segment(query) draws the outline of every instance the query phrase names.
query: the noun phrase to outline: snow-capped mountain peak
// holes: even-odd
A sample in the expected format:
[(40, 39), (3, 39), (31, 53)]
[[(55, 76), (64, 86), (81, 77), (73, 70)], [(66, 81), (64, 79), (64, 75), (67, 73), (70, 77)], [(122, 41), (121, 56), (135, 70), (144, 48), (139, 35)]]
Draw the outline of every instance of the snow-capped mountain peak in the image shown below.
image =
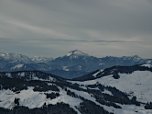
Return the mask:
[(26, 62), (30, 62), (31, 61), (29, 57), (22, 54), (14, 53), (8, 53), (4, 51), (0, 51), (0, 58), (1, 58), (5, 60), (9, 60), (13, 62), (13, 61)]
[(87, 56), (89, 55), (79, 50), (72, 50), (74, 51), (70, 51), (66, 56)]

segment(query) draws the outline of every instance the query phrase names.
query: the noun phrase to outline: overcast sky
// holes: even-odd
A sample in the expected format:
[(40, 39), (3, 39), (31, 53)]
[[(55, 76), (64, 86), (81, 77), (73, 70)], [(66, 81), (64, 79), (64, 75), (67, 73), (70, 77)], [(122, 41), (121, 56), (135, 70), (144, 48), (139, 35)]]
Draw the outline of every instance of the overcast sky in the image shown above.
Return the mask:
[(23, 53), (27, 55), (33, 56), (34, 55), (54, 57), (62, 55), (66, 53), (71, 50), (78, 49), (83, 51), (91, 55), (100, 57), (108, 55), (118, 56), (127, 55), (137, 55), (148, 58), (152, 58), (152, 0), (0, 0), (0, 49), (2, 49), (10, 52), (14, 52)]

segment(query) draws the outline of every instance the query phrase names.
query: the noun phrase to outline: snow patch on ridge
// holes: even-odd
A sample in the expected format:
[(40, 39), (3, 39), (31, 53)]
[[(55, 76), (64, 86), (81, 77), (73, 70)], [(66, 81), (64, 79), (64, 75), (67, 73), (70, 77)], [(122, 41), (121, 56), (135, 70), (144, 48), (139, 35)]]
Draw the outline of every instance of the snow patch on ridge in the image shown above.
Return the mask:
[(103, 70), (102, 68), (101, 70), (100, 70), (92, 75), (95, 77), (97, 77), (98, 74), (104, 71)]
[(63, 66), (63, 70), (65, 71), (69, 71), (68, 66)]
[(19, 64), (15, 65), (13, 68), (12, 66), (12, 70), (14, 70), (22, 68), (24, 65), (25, 64)]
[(142, 64), (144, 65), (140, 65), (142, 66), (150, 68), (152, 68), (152, 65), (150, 64)]

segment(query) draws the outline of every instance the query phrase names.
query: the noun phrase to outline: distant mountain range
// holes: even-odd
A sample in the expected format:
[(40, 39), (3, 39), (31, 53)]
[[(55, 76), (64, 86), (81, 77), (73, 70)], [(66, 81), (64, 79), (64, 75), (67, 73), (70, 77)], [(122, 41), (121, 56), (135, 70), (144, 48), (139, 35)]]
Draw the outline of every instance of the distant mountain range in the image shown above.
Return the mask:
[[(143, 59), (137, 56), (127, 57), (107, 57), (99, 58), (91, 56), (85, 53), (78, 50), (75, 50), (68, 53), (67, 55), (53, 59), (52, 58), (38, 57), (31, 58), (21, 54), (8, 53), (0, 52), (0, 114), (152, 114), (152, 82), (151, 84), (152, 76), (152, 60), (148, 59)], [(65, 79), (67, 78), (73, 78), (71, 79)]]
[(0, 54), (0, 71), (25, 71), (34, 70), (43, 71), (49, 73), (53, 73), (53, 74), (61, 76), (65, 78), (73, 78), (82, 76), (99, 69), (103, 69), (118, 65), (126, 66), (130, 66), (138, 64), (152, 64), (152, 60), (150, 59), (144, 59), (136, 55), (137, 56), (129, 56), (117, 57), (109, 56), (101, 58), (94, 57), (87, 54), (78, 50), (74, 50), (72, 51), (71, 51), (67, 54), (61, 57), (55, 58), (38, 57), (34, 57), (32, 58), (25, 55), (12, 53), (8, 53), (1, 51)]
[(152, 76), (152, 64), (142, 64), (144, 65), (124, 66), (115, 66), (102, 70), (102, 69), (95, 71), (87, 76), (83, 76), (76, 79), (70, 80), (65, 79), (51, 74), (38, 71), (32, 71), (0, 72), (0, 114), (152, 114), (152, 82), (151, 84)]

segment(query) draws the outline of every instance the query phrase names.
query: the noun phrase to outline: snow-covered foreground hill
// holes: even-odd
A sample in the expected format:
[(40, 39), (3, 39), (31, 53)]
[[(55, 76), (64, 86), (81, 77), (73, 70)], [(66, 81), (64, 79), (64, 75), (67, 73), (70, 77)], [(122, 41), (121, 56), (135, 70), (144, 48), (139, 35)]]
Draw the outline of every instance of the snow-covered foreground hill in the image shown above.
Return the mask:
[(122, 66), (117, 67), (113, 67), (108, 69), (97, 71), (91, 74), (90, 75), (89, 79), (82, 80), (83, 78), (79, 81), (66, 80), (62, 78), (57, 77), (53, 75), (37, 71), (28, 71), (24, 72), (24, 71), (8, 73), (0, 72), (0, 114), (152, 114), (151, 104), (148, 104), (148, 102), (152, 101), (151, 94), (152, 96), (152, 82), (151, 84), (152, 76), (152, 71), (151, 67), (147, 67), (145, 64), (141, 66), (120, 67)]
[(99, 83), (103, 85), (108, 86), (115, 87), (120, 90), (127, 93), (128, 94), (132, 96), (136, 96), (139, 101), (143, 102), (147, 102), (152, 101), (152, 72), (148, 71), (136, 71), (132, 73), (131, 74), (119, 73), (120, 78), (119, 79), (115, 79), (112, 75), (109, 75), (104, 77), (98, 78), (94, 80), (87, 81), (81, 82), (72, 82), (75, 83), (86, 86), (87, 85), (93, 85), (97, 83)]

